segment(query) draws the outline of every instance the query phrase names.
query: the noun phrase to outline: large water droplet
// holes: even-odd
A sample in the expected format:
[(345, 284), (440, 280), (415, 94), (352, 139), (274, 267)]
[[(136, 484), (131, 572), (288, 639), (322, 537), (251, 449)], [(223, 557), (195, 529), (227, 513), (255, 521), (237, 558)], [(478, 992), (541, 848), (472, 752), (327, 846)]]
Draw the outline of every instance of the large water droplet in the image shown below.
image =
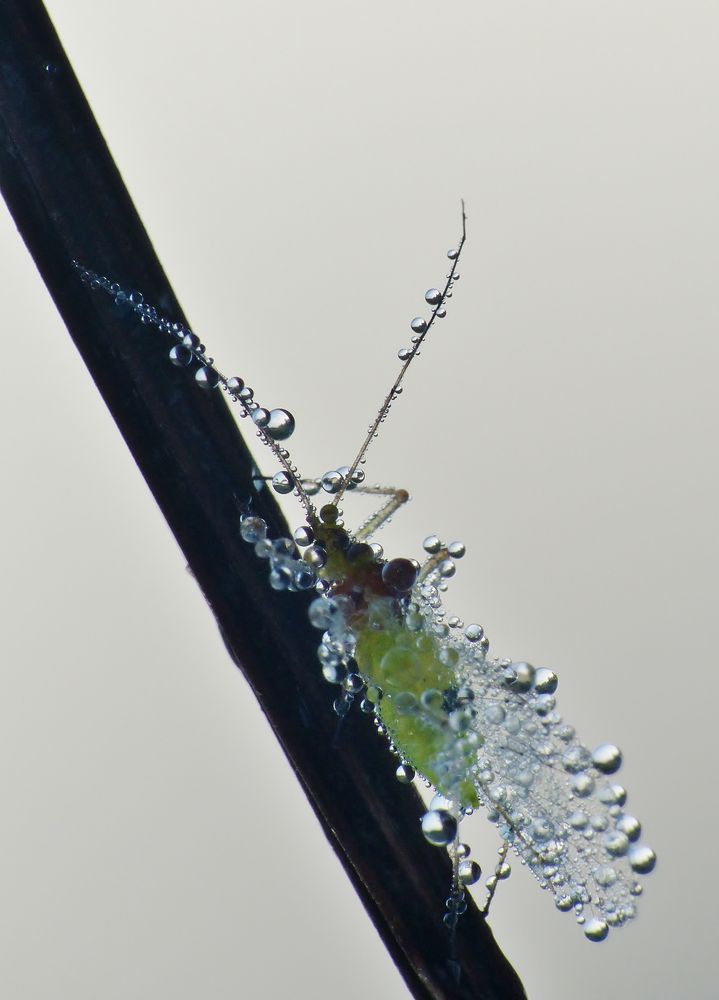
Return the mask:
[(601, 789), (599, 793), (599, 798), (604, 804), (611, 805), (617, 805), (622, 806), (626, 803), (627, 797), (627, 793), (623, 786), (616, 784), (610, 784)]
[(538, 668), (535, 673), (534, 686), (536, 691), (540, 694), (552, 694), (556, 691), (558, 684), (558, 679), (556, 674), (552, 671), (546, 668)]
[(645, 845), (635, 845), (630, 848), (628, 856), (631, 867), (636, 872), (642, 874), (646, 874), (650, 872), (654, 869), (656, 862), (656, 856), (653, 850), (649, 847)]
[(469, 859), (465, 859), (460, 861), (458, 868), (458, 872), (459, 880), (465, 885), (471, 885), (476, 883), (480, 879), (482, 874), (480, 865), (476, 861)]
[(192, 351), (180, 344), (177, 344), (170, 349), (169, 353), (169, 357), (174, 366), (180, 367), (184, 367), (190, 364), (193, 357)]
[(342, 487), (344, 479), (338, 470), (331, 470), (322, 475), (321, 482), (322, 489), (331, 494), (338, 493)]
[(415, 317), (411, 322), (411, 329), (417, 334), (423, 334), (427, 328), (427, 324), (425, 319), (421, 317)]
[(483, 627), (475, 623), (472, 623), (466, 627), (464, 634), (468, 641), (473, 642), (478, 642), (484, 637), (484, 631)]
[(292, 414), (287, 410), (283, 408), (273, 408), (269, 414), (269, 418), (266, 428), (269, 435), (275, 440), (286, 440), (291, 436), (295, 428), (295, 420)]
[(584, 928), (585, 936), (591, 941), (598, 942), (603, 940), (607, 937), (609, 929), (608, 924), (603, 919), (593, 918), (586, 921)]
[(450, 813), (444, 810), (430, 810), (423, 815), (421, 823), (423, 835), (428, 842), (435, 846), (445, 846), (453, 840), (457, 831), (457, 821)]
[(505, 684), (514, 691), (525, 692), (529, 690), (533, 683), (535, 673), (534, 668), (531, 664), (524, 662), (513, 662), (505, 669), (503, 677)]
[(435, 288), (431, 288), (426, 291), (425, 296), (425, 300), (428, 304), (432, 305), (436, 305), (440, 302), (442, 298), (442, 294), (439, 289)]
[(592, 754), (592, 761), (595, 767), (604, 774), (613, 774), (620, 768), (622, 761), (622, 754), (618, 747), (609, 743), (603, 743), (596, 747)]
[(231, 377), (227, 380), (226, 384), (228, 391), (234, 395), (239, 395), (245, 385), (244, 380), (238, 377)]
[(198, 386), (203, 389), (208, 390), (216, 388), (219, 383), (219, 376), (216, 370), (209, 366), (203, 366), (198, 368), (195, 374), (195, 380)]
[(626, 814), (617, 819), (616, 828), (623, 833), (633, 842), (637, 840), (641, 833), (641, 823), (636, 817)]
[(306, 546), (312, 543), (314, 539), (314, 533), (312, 529), (309, 525), (302, 525), (296, 529), (293, 536), (296, 544), (300, 546)]
[(618, 857), (626, 854), (629, 847), (629, 840), (627, 836), (620, 831), (615, 831), (606, 835), (603, 842), (607, 853), (614, 857)]
[(266, 522), (261, 517), (255, 516), (249, 516), (242, 519), (240, 527), (240, 534), (243, 540), (248, 543), (255, 544), (266, 537), (267, 529)]
[(436, 554), (441, 549), (442, 545), (441, 541), (437, 535), (428, 535), (423, 542), (423, 547), (426, 552), (430, 554)]
[(327, 562), (327, 553), (324, 547), (318, 544), (312, 544), (303, 552), (303, 559), (316, 569), (320, 569)]
[(397, 768), (395, 774), (397, 779), (400, 783), (407, 784), (411, 783), (415, 777), (415, 770), (409, 764), (400, 764)]
[(271, 482), (274, 491), (282, 495), (290, 494), (294, 488), (294, 482), (291, 476), (285, 471), (280, 471), (274, 475)]
[(569, 748), (562, 756), (562, 763), (565, 769), (570, 773), (578, 773), (591, 765), (592, 759), (590, 752), (583, 746), (578, 744)]

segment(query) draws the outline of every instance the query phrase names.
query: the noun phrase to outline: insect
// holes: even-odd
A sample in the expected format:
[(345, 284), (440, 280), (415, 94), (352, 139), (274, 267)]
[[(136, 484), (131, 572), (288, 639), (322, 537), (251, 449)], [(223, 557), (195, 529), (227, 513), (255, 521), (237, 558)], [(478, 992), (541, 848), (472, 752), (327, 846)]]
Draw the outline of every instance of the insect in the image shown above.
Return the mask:
[[(430, 288), (424, 296), (430, 315), (411, 320), (411, 346), (399, 350), (400, 368), (352, 463), (311, 479), (301, 476), (285, 443), (296, 427), (293, 415), (283, 408), (265, 409), (242, 378), (222, 375), (193, 331), (159, 314), (144, 298), (77, 264), (81, 277), (93, 287), (104, 291), (168, 337), (170, 362), (189, 371), (204, 391), (223, 389), (251, 421), (280, 468), (267, 479), (278, 494), (295, 494), (306, 518), (291, 538), (269, 538), (266, 522), (247, 505), (241, 515), (240, 535), (269, 566), (269, 585), (276, 590), (316, 591), (309, 620), (321, 633), (318, 655), (324, 677), (337, 691), (333, 705), (339, 724), (358, 701), (398, 756), (397, 779), (406, 784), (418, 776), (433, 786), (436, 794), (422, 819), (422, 833), (429, 843), (448, 851), (452, 864), (452, 882), (443, 919), (451, 931), (466, 908), (465, 889), (479, 880), (482, 871), (460, 836), (463, 817), (482, 806), (503, 839), (499, 862), (487, 881), (486, 913), (499, 881), (509, 875), (508, 853), (512, 851), (552, 896), (557, 910), (573, 913), (590, 941), (599, 941), (634, 917), (642, 885), (638, 877), (653, 871), (656, 854), (640, 841), (641, 824), (625, 810), (626, 792), (613, 778), (623, 762), (619, 748), (607, 742), (590, 751), (558, 713), (555, 696), (558, 682), (553, 670), (493, 656), (483, 628), (447, 614), (441, 599), (465, 546), (430, 536), (424, 540), (425, 563), (402, 557), (386, 558), (373, 535), (410, 498), (404, 489), (367, 485), (364, 468), (367, 452), (400, 392), (406, 374), (438, 318), (442, 318), (459, 276), (458, 267), (466, 239), (466, 217), (463, 206), (461, 240), (447, 254), (451, 266), (442, 288)], [(380, 499), (380, 508), (352, 532), (346, 527), (340, 505), (347, 492), (362, 492)]]

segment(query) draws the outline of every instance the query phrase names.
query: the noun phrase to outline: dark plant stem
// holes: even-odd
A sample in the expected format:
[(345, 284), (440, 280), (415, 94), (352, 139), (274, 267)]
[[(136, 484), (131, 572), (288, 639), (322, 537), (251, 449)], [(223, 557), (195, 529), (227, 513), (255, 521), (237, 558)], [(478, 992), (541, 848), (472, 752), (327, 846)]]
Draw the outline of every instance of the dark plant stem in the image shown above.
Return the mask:
[[(139, 288), (160, 310), (181, 321), (183, 316), (40, 0), (0, 0), (0, 186), (21, 234), (97, 386), (165, 516), (218, 623), (229, 652), (252, 687), (335, 850), (414, 997), (523, 998), (523, 989), (474, 904), (460, 920), (451, 964), (449, 937), (440, 920), (451, 874), (446, 854), (425, 844), (418, 829), (422, 807), (416, 792), (395, 782), (393, 761), (368, 718), (354, 711), (345, 721), (338, 746), (332, 747), (336, 718), (331, 709), (331, 690), (321, 678), (315, 653), (319, 634), (307, 624), (307, 600), (298, 594), (274, 593), (266, 583), (267, 567), (238, 536), (238, 503), (251, 492), (252, 460), (220, 393), (201, 393), (187, 374), (170, 366), (162, 337), (122, 315), (105, 296), (93, 295), (80, 281), (70, 262), (75, 258), (131, 288)], [(254, 504), (276, 533), (288, 532), (271, 495), (265, 491)]]

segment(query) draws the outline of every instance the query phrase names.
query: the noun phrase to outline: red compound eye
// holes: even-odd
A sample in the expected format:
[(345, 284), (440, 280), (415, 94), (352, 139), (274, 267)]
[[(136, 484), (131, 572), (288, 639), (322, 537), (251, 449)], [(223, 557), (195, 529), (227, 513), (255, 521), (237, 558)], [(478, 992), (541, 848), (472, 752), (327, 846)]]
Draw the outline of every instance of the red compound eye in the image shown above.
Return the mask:
[(404, 558), (396, 558), (385, 563), (381, 573), (383, 582), (389, 589), (397, 593), (404, 593), (411, 590), (417, 578), (419, 570), (418, 564), (412, 560)]

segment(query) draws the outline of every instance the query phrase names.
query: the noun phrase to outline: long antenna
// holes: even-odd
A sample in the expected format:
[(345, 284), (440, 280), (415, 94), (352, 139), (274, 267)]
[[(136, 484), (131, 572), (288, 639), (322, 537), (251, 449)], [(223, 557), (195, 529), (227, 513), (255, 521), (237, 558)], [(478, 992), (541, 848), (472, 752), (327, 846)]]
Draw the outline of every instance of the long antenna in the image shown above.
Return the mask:
[(382, 422), (386, 417), (397, 394), (407, 371), (423, 344), (437, 316), (444, 316), (445, 301), (453, 285), (461, 253), (466, 240), (466, 216), (464, 199), (461, 203), (462, 219), (462, 235), (456, 250), (450, 250), (448, 255), (453, 262), (443, 290), (431, 289), (426, 294), (425, 299), (433, 308), (429, 322), (413, 321), (412, 327), (415, 331), (414, 346), (408, 353), (368, 432), (353, 462), (344, 478), (343, 484), (331, 502), (335, 506), (339, 504), (347, 488), (351, 486), (353, 477), (364, 457)]
[(316, 521), (315, 509), (302, 485), (300, 475), (287, 448), (279, 443), (290, 436), (295, 425), (293, 414), (282, 408), (267, 410), (259, 405), (254, 398), (254, 391), (239, 377), (227, 377), (219, 370), (196, 334), (183, 324), (173, 322), (144, 301), (142, 294), (135, 291), (126, 292), (116, 283), (73, 260), (74, 266), (83, 280), (93, 289), (101, 289), (113, 297), (117, 305), (129, 306), (145, 324), (154, 326), (175, 338), (176, 342), (169, 352), (169, 360), (178, 367), (187, 367), (195, 361), (200, 364), (195, 373), (195, 380), (202, 389), (222, 388), (233, 402), (238, 403), (243, 415), (251, 418), (257, 430), (258, 436), (274, 455), (283, 470), (272, 478), (273, 489), (280, 494), (296, 492), (310, 522)]

